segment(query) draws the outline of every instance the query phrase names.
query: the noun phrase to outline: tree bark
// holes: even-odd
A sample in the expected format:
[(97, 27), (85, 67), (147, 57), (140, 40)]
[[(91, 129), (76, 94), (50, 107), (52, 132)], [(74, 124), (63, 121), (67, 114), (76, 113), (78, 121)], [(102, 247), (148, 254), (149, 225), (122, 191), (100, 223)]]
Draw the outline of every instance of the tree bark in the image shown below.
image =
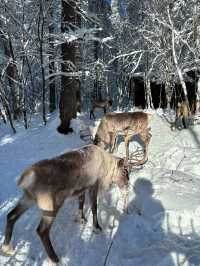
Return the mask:
[[(80, 83), (77, 76), (73, 74), (73, 77), (67, 76), (62, 76), (61, 83), (62, 89), (61, 89), (59, 109), (60, 109), (60, 118), (61, 122), (57, 129), (59, 133), (67, 134), (73, 131), (70, 126), (70, 122), (72, 118), (76, 118), (77, 112), (78, 103), (80, 99), (77, 99), (80, 94)], [(74, 30), (74, 25), (79, 26), (80, 24), (80, 18), (76, 12), (75, 1), (67, 1), (69, 2), (62, 1), (62, 23), (61, 28), (63, 33), (68, 31), (68, 29)], [(63, 61), (62, 68), (62, 72), (69, 72), (69, 70), (65, 62), (70, 60), (73, 64), (74, 68), (72, 71), (70, 68), (70, 72), (76, 72), (79, 69), (77, 68), (79, 60), (79, 48), (77, 42), (73, 42), (67, 43), (67, 42), (62, 44), (62, 55)], [(76, 4), (78, 4), (78, 1), (76, 1)]]
[(6, 76), (8, 80), (10, 87), (11, 91), (12, 103), (12, 109), (14, 121), (15, 120), (21, 117), (20, 95), (19, 86), (16, 84), (19, 79), (18, 71), (16, 62), (15, 61), (14, 50), (13, 52), (12, 42), (9, 36), (6, 37), (4, 33), (1, 30), (0, 33), (1, 34), (4, 47), (5, 55), (7, 56), (8, 60), (8, 64), (6, 68)]
[(5, 92), (3, 88), (2, 82), (0, 82), (0, 96), (3, 106), (4, 110), (6, 111), (6, 115), (9, 121), (11, 127), (13, 131), (13, 133), (16, 133), (16, 128), (15, 130), (14, 124), (12, 118), (11, 112), (9, 106), (8, 101), (6, 97)]
[[(54, 59), (55, 61), (54, 54), (54, 48), (55, 50), (54, 43), (54, 39), (52, 36), (54, 33), (54, 19), (53, 10), (55, 6), (53, 4), (50, 8), (50, 15), (51, 19), (49, 27), (49, 36), (50, 34), (49, 41), (50, 54), (49, 59), (49, 73), (50, 75), (54, 73), (55, 71), (55, 66)], [(49, 81), (49, 111), (52, 112), (56, 109), (56, 91), (55, 78), (53, 77), (51, 77)]]
[(146, 106), (147, 110), (149, 108), (153, 108), (153, 105), (151, 91), (151, 84), (150, 79), (145, 79), (145, 98)]
[(183, 91), (183, 93), (189, 109), (190, 109), (189, 106), (187, 94), (186, 84), (185, 83), (182, 72), (179, 66), (177, 57), (175, 47), (175, 38), (174, 27), (173, 23), (171, 19), (170, 12), (170, 7), (168, 6), (167, 10), (168, 14), (168, 18), (170, 23), (171, 28), (172, 40), (171, 39), (172, 43), (172, 53), (174, 62), (179, 78)]
[(43, 4), (44, 4), (42, 0), (40, 0), (40, 8), (38, 25), (38, 29), (39, 47), (39, 51), (41, 68), (42, 80), (42, 113), (44, 125), (46, 125), (47, 121), (46, 116), (46, 84), (45, 77), (44, 60), (43, 56), (44, 34), (44, 15)]

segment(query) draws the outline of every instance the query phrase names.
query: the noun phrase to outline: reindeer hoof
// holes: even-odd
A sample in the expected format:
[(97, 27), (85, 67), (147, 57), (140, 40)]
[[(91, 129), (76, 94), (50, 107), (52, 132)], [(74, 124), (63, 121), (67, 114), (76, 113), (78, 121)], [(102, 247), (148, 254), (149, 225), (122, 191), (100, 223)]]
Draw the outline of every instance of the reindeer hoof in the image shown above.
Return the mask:
[(84, 217), (85, 218), (80, 218), (79, 221), (80, 224), (86, 224), (87, 223), (87, 219)]
[(14, 250), (11, 245), (7, 245), (3, 244), (1, 248), (2, 252), (6, 255), (10, 256), (14, 255)]
[(77, 223), (84, 224), (88, 223), (87, 222), (87, 219), (84, 217), (79, 217), (81, 216), (77, 217), (73, 220)]
[(49, 259), (48, 262), (48, 266), (58, 266), (59, 264), (59, 262), (53, 262), (53, 261)]
[(102, 229), (99, 225), (97, 227), (93, 227), (93, 231), (95, 234), (99, 234), (102, 233), (103, 230)]
[(55, 253), (53, 256), (52, 254), (52, 258), (48, 257), (48, 266), (56, 266), (60, 265), (59, 260), (59, 259)]

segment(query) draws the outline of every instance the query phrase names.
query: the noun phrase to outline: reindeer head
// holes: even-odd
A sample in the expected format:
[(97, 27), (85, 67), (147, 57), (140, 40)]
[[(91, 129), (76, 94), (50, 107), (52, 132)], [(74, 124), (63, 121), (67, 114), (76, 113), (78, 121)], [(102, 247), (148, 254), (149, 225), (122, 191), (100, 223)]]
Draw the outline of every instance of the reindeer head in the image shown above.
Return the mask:
[(113, 182), (117, 184), (120, 189), (122, 189), (127, 188), (129, 179), (128, 167), (126, 162), (125, 160), (121, 158), (117, 158), (117, 164), (116, 168), (114, 172), (113, 178)]
[(112, 105), (112, 100), (108, 100), (108, 107), (111, 107)]
[(101, 132), (97, 132), (100, 134), (96, 134), (94, 139), (93, 144), (98, 146), (104, 149), (106, 149), (107, 145), (109, 145), (110, 141), (110, 138), (108, 133), (106, 131), (105, 134)]

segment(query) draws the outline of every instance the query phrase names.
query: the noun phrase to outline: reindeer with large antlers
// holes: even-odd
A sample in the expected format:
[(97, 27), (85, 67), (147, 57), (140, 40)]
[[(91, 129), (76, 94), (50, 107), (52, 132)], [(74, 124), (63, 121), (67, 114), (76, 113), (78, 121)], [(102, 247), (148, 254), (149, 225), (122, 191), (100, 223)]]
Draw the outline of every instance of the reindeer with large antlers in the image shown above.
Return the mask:
[(144, 144), (144, 155), (142, 160), (136, 159), (137, 164), (141, 164), (145, 163), (148, 157), (147, 152), (148, 154), (148, 146), (151, 137), (149, 125), (149, 119), (152, 115), (142, 112), (126, 112), (124, 113), (110, 113), (104, 116), (101, 121), (94, 139), (94, 144), (105, 148), (108, 144), (110, 147), (110, 151), (113, 152), (115, 148), (116, 144), (117, 137), (121, 134), (124, 138), (125, 145), (126, 151), (126, 160), (129, 161), (129, 143), (133, 136), (138, 135)]

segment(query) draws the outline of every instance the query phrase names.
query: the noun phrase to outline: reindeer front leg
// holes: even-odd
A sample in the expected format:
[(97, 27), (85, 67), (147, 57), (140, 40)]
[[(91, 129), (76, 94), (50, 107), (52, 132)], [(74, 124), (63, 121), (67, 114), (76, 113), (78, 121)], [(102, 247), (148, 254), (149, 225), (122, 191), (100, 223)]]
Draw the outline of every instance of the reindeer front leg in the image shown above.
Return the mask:
[(90, 111), (90, 119), (92, 119), (92, 116), (94, 120), (96, 118), (94, 114), (95, 109), (93, 107)]
[(133, 137), (128, 135), (126, 136), (125, 137), (124, 142), (125, 142), (126, 156), (126, 160), (128, 163), (129, 157), (129, 145), (130, 139)]
[(91, 188), (90, 188), (89, 192), (91, 204), (92, 206), (93, 222), (93, 227), (95, 232), (103, 231), (102, 230), (102, 229), (99, 224), (98, 222), (97, 213), (97, 202), (98, 186), (98, 180), (95, 185)]
[(116, 147), (117, 136), (116, 133), (110, 133), (110, 152), (113, 153)]
[(85, 193), (79, 196), (79, 219), (80, 223), (86, 223), (87, 221), (87, 220), (85, 216), (83, 211), (84, 207), (85, 197)]
[(141, 159), (141, 164), (147, 161), (148, 157), (148, 147), (151, 137), (151, 135), (148, 128), (143, 134), (139, 134), (140, 137), (144, 144), (144, 156), (142, 160)]

